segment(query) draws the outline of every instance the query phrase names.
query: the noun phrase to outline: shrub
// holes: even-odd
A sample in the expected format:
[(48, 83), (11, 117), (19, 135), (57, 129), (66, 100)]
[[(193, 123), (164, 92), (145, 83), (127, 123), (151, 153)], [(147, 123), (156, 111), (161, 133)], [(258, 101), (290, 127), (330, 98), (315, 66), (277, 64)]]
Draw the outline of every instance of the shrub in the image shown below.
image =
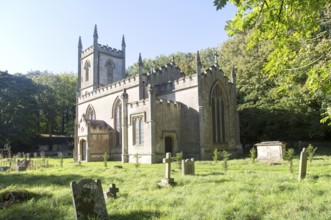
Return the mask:
[(250, 152), (250, 156), (252, 163), (253, 164), (254, 164), (257, 157), (256, 149), (254, 147), (252, 148), (251, 148)]
[(228, 161), (231, 154), (229, 154), (229, 152), (225, 150), (224, 149), (221, 153), (222, 158), (223, 162), (223, 163), (224, 172), (225, 174), (228, 169)]
[(181, 170), (182, 166), (183, 152), (182, 151), (177, 153), (176, 154), (176, 160), (178, 167), (179, 170), (180, 168)]
[(313, 147), (310, 143), (308, 147), (307, 146), (307, 150), (308, 158), (310, 163), (310, 167), (312, 165), (312, 161), (315, 153), (317, 149), (317, 147)]
[(287, 150), (286, 151), (284, 155), (283, 154), (283, 159), (289, 162), (289, 172), (292, 173), (293, 173), (293, 164), (294, 154), (294, 150), (295, 149), (291, 148)]
[(219, 149), (215, 148), (213, 152), (213, 153), (212, 157), (215, 164), (217, 163), (221, 152), (217, 150)]
[(103, 155), (104, 167), (107, 168), (107, 162), (109, 158), (109, 156), (107, 152), (106, 151)]
[(60, 162), (60, 166), (63, 167), (63, 157), (64, 159), (63, 153), (60, 153), (59, 156)]
[(136, 164), (134, 164), (136, 168), (139, 168), (140, 164), (139, 160), (140, 156), (137, 152), (135, 155), (134, 153), (135, 163)]

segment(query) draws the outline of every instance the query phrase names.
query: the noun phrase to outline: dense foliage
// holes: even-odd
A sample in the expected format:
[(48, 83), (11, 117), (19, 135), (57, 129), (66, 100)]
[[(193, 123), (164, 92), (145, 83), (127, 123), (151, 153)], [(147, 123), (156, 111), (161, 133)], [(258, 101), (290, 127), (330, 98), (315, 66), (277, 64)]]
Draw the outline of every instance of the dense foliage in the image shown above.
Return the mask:
[(32, 80), (21, 74), (11, 75), (10, 74), (1, 72), (0, 75), (0, 140), (0, 146), (2, 146), (9, 143), (15, 146), (22, 143), (31, 144), (33, 136), (37, 133), (38, 110), (37, 105), (37, 101), (35, 96), (37, 93), (37, 87)]
[(53, 133), (61, 134), (72, 135), (73, 131), (75, 108), (75, 100), (76, 76), (68, 73), (54, 74), (46, 72), (35, 71), (25, 75), (19, 74), (12, 75), (7, 73), (1, 72), (0, 77), (0, 148), (6, 144), (10, 144), (14, 151), (21, 150), (29, 150), (33, 145), (37, 135), (46, 133), (50, 135), (50, 145), (52, 144), (51, 139)]
[(311, 0), (244, 0), (213, 0), (217, 9), (221, 9), (229, 2), (233, 3), (238, 9), (234, 18), (228, 22), (226, 29), (231, 36), (236, 36), (244, 34), (248, 36), (246, 48), (249, 50), (253, 48), (264, 46), (267, 42), (272, 48), (265, 58), (267, 59), (263, 65), (263, 72), (271, 77), (275, 77), (278, 81), (278, 93), (293, 95), (298, 83), (313, 97), (319, 97), (323, 117), (322, 122), (331, 124), (331, 57), (329, 52), (331, 48), (331, 2), (328, 0), (321, 0), (317, 1)]

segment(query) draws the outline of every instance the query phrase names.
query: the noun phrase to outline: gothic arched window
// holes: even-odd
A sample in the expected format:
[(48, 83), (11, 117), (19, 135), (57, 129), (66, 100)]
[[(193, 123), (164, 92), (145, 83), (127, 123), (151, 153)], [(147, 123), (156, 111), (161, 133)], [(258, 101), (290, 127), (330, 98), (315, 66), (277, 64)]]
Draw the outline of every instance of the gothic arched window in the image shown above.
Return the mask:
[(114, 126), (115, 130), (114, 135), (114, 143), (116, 147), (121, 147), (121, 142), (122, 126), (121, 115), (122, 117), (121, 110), (121, 102), (119, 99), (115, 105), (114, 114)]
[(112, 60), (108, 60), (105, 65), (107, 74), (107, 81), (108, 83), (112, 83), (113, 81), (113, 74), (115, 67), (115, 66)]
[(225, 141), (225, 114), (224, 101), (222, 95), (221, 89), (219, 85), (216, 85), (213, 90), (212, 93), (211, 99), (212, 103), (212, 116), (213, 136), (213, 142), (216, 144), (224, 143)]
[(95, 120), (96, 118), (95, 110), (94, 109), (92, 105), (89, 105), (87, 108), (86, 112), (86, 116), (88, 120)]
[(89, 74), (90, 62), (87, 60), (84, 65), (85, 75), (85, 81), (88, 81), (89, 79)]

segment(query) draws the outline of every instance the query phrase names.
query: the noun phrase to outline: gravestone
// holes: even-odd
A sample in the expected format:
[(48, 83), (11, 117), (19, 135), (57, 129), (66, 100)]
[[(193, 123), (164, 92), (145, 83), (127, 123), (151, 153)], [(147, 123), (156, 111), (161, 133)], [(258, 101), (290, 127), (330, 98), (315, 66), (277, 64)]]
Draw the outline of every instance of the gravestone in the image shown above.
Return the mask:
[(28, 167), (30, 163), (30, 160), (22, 159), (24, 160), (17, 160), (16, 163), (16, 170), (19, 171), (26, 171), (26, 170)]
[(163, 159), (163, 163), (167, 164), (166, 165), (165, 174), (165, 179), (164, 177), (160, 183), (158, 183), (158, 185), (162, 187), (165, 186), (172, 186), (176, 185), (176, 183), (172, 177), (171, 179), (171, 161), (172, 163), (171, 153), (169, 152), (167, 153), (166, 154), (166, 158)]
[(0, 171), (5, 171), (10, 170), (10, 166), (0, 166)]
[(34, 158), (37, 158), (38, 156), (37, 152), (34, 152), (33, 155)]
[(40, 152), (40, 157), (43, 158), (45, 158), (45, 152), (43, 151)]
[(72, 190), (73, 201), (75, 213), (75, 220), (101, 219), (109, 219), (107, 212), (105, 201), (100, 180), (84, 179), (77, 183), (74, 181), (70, 183)]
[(195, 175), (195, 167), (194, 158), (189, 159), (183, 160), (182, 161), (182, 173), (183, 177), (185, 175)]
[(20, 152), (18, 152), (16, 156), (18, 157), (16, 158), (22, 158), (22, 153)]
[(299, 172), (298, 181), (300, 181), (306, 177), (307, 165), (307, 153), (305, 148), (303, 148), (301, 152), (300, 157)]
[(105, 197), (108, 198), (115, 198), (115, 199), (117, 198), (117, 194), (119, 191), (118, 187), (117, 189), (115, 184), (111, 184), (108, 189), (106, 193), (105, 191)]
[(277, 141), (268, 141), (266, 142), (262, 142), (255, 144), (257, 148), (257, 156), (256, 160), (259, 161), (266, 161), (275, 163), (276, 162), (281, 162), (283, 159), (283, 153), (285, 153), (285, 143), (284, 143)]

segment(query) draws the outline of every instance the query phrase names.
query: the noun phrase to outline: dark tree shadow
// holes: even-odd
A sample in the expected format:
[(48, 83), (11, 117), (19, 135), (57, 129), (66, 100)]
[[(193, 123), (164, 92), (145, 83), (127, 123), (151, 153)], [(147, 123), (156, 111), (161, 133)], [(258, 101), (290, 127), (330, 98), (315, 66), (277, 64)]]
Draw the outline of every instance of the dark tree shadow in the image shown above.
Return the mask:
[(61, 186), (69, 186), (71, 181), (78, 180), (85, 178), (84, 176), (78, 175), (32, 175), (29, 173), (19, 173), (5, 174), (5, 175), (0, 173), (0, 189), (5, 188), (5, 187), (10, 185), (25, 184), (30, 186), (51, 185), (51, 184)]

